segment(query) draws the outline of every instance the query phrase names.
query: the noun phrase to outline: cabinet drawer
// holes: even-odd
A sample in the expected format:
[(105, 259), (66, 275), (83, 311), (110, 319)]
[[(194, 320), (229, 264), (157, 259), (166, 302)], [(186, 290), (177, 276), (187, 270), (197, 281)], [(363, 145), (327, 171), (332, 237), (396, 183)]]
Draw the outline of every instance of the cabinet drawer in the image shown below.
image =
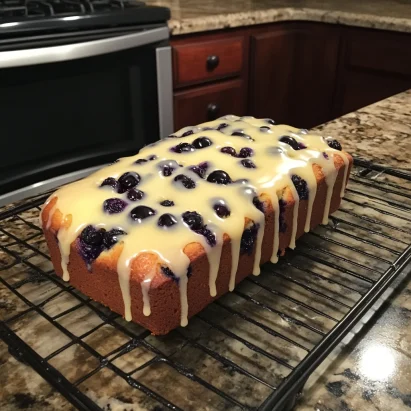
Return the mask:
[(388, 72), (411, 76), (411, 53), (408, 52), (411, 48), (411, 35), (407, 33), (397, 33), (382, 31), (375, 31), (356, 29), (350, 29), (346, 38), (347, 46), (346, 64), (349, 66)]
[(203, 42), (198, 42), (173, 46), (174, 87), (196, 84), (220, 78), (239, 75), (243, 67), (244, 53), (244, 37), (237, 37), (224, 40), (218, 40)]
[(174, 94), (174, 103), (175, 129), (177, 130), (186, 126), (194, 125), (215, 119), (226, 114), (245, 115), (246, 97), (244, 82), (241, 80), (233, 80), (217, 84), (204, 87), (200, 87), (188, 91), (178, 92)]

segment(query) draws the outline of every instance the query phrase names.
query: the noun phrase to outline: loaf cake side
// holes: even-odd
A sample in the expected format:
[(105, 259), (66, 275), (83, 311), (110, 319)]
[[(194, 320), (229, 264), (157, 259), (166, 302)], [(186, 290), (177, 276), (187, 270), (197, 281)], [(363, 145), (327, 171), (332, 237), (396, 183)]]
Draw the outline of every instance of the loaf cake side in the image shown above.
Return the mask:
[[(134, 256), (130, 263), (129, 288), (130, 307), (132, 320), (139, 323), (156, 334), (164, 334), (181, 324), (183, 316), (190, 318), (215, 299), (227, 292), (233, 286), (233, 279), (236, 284), (256, 269), (257, 235), (251, 232), (256, 221), (245, 216), (241, 231), (251, 233), (248, 249), (242, 250), (234, 278), (232, 270), (232, 251), (233, 241), (227, 233), (223, 233), (221, 251), (215, 281), (215, 296), (210, 293), (210, 275), (209, 250), (206, 243), (191, 241), (184, 246), (183, 250), (190, 263), (187, 282), (182, 286), (182, 281), (155, 252), (144, 250)], [(89, 262), (85, 259), (77, 238), (69, 244), (69, 249), (62, 258), (62, 248), (61, 239), (66, 240), (60, 233), (73, 224), (71, 214), (59, 211), (58, 191), (44, 207), (41, 217), (44, 231), (54, 266), (57, 274), (64, 277), (62, 260), (66, 260), (71, 285), (123, 316), (127, 316), (123, 290), (119, 280), (118, 264), (124, 251), (124, 242), (121, 234), (117, 243), (107, 250), (103, 250), (96, 258)], [(279, 189), (278, 196), (283, 204), (280, 211), (277, 204), (272, 203), (273, 195), (260, 189), (256, 189), (260, 202), (256, 202), (256, 207), (263, 207), (264, 213), (263, 221), (264, 227), (261, 243), (261, 254), (258, 258), (258, 265), (273, 259), (273, 253), (275, 233), (278, 232), (278, 250), (284, 250), (307, 229), (307, 221), (312, 228), (324, 221), (324, 208), (327, 202), (328, 188), (322, 166), (312, 161), (310, 166), (315, 177), (316, 193), (313, 201), (311, 218), (307, 220), (309, 203), (304, 192), (301, 199), (295, 199), (296, 189), (287, 185)], [(338, 209), (341, 199), (342, 188), (347, 182), (348, 169), (352, 163), (352, 157), (342, 151), (333, 153), (331, 160), (336, 171), (335, 181), (333, 185), (327, 215)], [(182, 290), (186, 286), (187, 313), (183, 313)], [(295, 206), (298, 202), (298, 217), (294, 222)], [(148, 287), (143, 284), (147, 279), (147, 273), (150, 273)]]

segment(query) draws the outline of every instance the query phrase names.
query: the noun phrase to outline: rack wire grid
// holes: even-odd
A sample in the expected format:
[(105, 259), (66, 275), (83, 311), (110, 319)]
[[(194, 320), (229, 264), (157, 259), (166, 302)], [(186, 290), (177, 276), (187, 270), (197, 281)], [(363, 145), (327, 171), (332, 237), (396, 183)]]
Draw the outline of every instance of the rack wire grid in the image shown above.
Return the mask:
[(307, 378), (351, 329), (411, 260), (411, 173), (385, 168), (357, 159), (340, 209), (332, 216), (328, 225), (319, 227), (299, 239), (295, 251), (289, 250), (278, 264), (264, 264), (261, 275), (248, 277), (232, 292), (222, 297), (191, 319), (187, 327), (178, 329), (163, 337), (155, 337), (137, 324), (127, 322), (120, 316), (83, 295), (55, 275), (38, 221), (39, 209), (47, 196), (40, 196), (0, 209), (0, 294), (7, 303), (0, 306), (0, 335), (13, 355), (33, 368), (80, 410), (99, 410), (104, 406), (103, 399), (109, 398), (117, 404), (145, 410), (278, 410), (291, 409)]

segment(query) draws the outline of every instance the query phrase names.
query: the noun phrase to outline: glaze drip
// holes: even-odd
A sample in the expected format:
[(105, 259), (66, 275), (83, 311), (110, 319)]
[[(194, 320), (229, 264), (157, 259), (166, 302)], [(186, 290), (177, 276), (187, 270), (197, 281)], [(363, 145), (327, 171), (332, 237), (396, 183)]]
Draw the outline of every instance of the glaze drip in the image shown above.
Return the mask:
[[(64, 221), (57, 233), (61, 256), (61, 265), (64, 280), (69, 280), (68, 266), (72, 244), (79, 239), (84, 229), (91, 226), (100, 233), (116, 229), (122, 235), (109, 247), (101, 247), (99, 255), (110, 253), (117, 245), (122, 247), (117, 262), (117, 270), (124, 303), (124, 317), (131, 321), (130, 275), (137, 273), (140, 281), (143, 299), (143, 313), (147, 316), (151, 314), (150, 287), (155, 276), (170, 273), (175, 277), (180, 291), (181, 325), (186, 326), (188, 313), (187, 288), (190, 260), (185, 251), (188, 245), (196, 243), (206, 251), (209, 263), (209, 287), (211, 296), (218, 295), (216, 284), (225, 234), (230, 237), (231, 269), (228, 288), (234, 290), (240, 254), (254, 254), (253, 274), (259, 275), (265, 223), (265, 215), (262, 209), (264, 202), (269, 200), (273, 209), (275, 226), (271, 262), (278, 261), (279, 232), (283, 230), (281, 215), (282, 193), (288, 186), (295, 201), (290, 247), (295, 248), (299, 201), (307, 201), (307, 217), (305, 223), (305, 231), (309, 230), (317, 186), (313, 165), (321, 167), (327, 186), (327, 193), (323, 221), (327, 223), (332, 193), (337, 175), (333, 157), (339, 154), (346, 166), (341, 192), (342, 197), (347, 180), (349, 160), (344, 152), (329, 146), (326, 139), (286, 125), (276, 125), (263, 119), (230, 115), (195, 127), (187, 127), (156, 143), (142, 149), (138, 155), (124, 158), (82, 180), (61, 188), (47, 200), (58, 199), (49, 212), (46, 228), (52, 227), (53, 215), (59, 210)], [(158, 260), (157, 265), (136, 263), (138, 255), (151, 254)], [(194, 216), (187, 222), (187, 212), (196, 212)]]

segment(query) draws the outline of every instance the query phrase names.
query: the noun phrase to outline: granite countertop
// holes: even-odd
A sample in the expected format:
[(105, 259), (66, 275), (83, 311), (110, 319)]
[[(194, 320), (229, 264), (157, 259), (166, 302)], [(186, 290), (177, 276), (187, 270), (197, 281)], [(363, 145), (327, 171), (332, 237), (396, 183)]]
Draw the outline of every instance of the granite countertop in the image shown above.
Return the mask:
[(281, 21), (299, 21), (297, 20), (342, 24), (346, 25), (404, 32), (411, 32), (411, 6), (409, 0), (369, 0), (365, 1), (357, 0), (223, 0), (145, 0), (148, 4), (168, 7), (171, 11), (171, 19), (169, 23), (171, 34), (176, 35), (227, 28), (238, 27)]
[[(361, 411), (366, 410), (387, 411), (391, 410), (404, 411), (411, 409), (411, 280), (408, 268), (397, 281), (398, 286), (393, 293), (390, 289), (374, 308), (375, 315), (368, 314), (362, 321), (363, 326), (351, 333), (310, 378), (295, 411)], [(411, 170), (409, 155), (411, 151), (411, 90), (330, 122), (318, 128), (323, 134), (336, 136), (346, 150), (387, 166)], [(26, 408), (39, 411), (75, 409), (69, 402), (28, 366), (16, 360), (9, 352), (6, 345), (0, 341), (0, 410), (6, 411)], [(78, 386), (91, 398), (106, 410), (164, 410), (153, 400), (144, 399), (124, 381), (106, 367), (97, 376)], [(17, 327), (20, 337), (41, 354), (45, 356), (67, 342), (67, 338), (57, 333), (45, 336), (46, 322), (38, 314), (30, 313), (14, 320), (10, 327)], [(99, 366), (99, 362), (91, 357), (76, 344), (69, 349), (69, 359), (58, 355), (50, 360), (50, 364), (60, 370), (73, 382), (85, 371)], [(25, 285), (28, 298), (35, 303), (38, 297), (42, 301), (55, 293), (59, 288), (52, 284), (27, 282), (27, 270), (17, 265), (12, 273), (1, 269), (10, 265), (10, 257), (0, 251), (0, 275)], [(105, 353), (111, 350), (109, 343), (114, 341), (117, 347), (126, 342), (125, 336), (105, 326), (100, 328), (98, 333), (85, 338), (88, 344)], [(58, 320), (76, 335), (80, 335), (84, 326), (92, 327), (102, 321), (99, 316), (92, 317), (84, 307), (76, 320), (62, 318)], [(10, 298), (10, 291), (0, 283), (0, 320), (7, 319), (12, 313), (27, 309), (17, 298)], [(45, 272), (53, 272), (50, 261), (39, 255), (32, 257), (19, 247), (5, 243), (4, 235), (0, 231), (0, 245), (11, 248), (34, 264), (40, 265)], [(43, 236), (38, 232), (33, 238), (34, 227), (38, 222), (38, 211), (28, 217), (32, 225), (26, 234), (34, 247), (46, 252)], [(60, 304), (45, 305), (41, 308), (50, 315), (57, 315), (71, 301), (65, 293), (60, 296)], [(141, 352), (138, 359), (125, 359), (121, 366), (135, 368), (141, 359), (148, 360), (147, 353)], [(165, 353), (171, 348), (160, 338), (148, 337), (153, 345), (158, 345)], [(224, 409), (214, 405), (209, 393), (207, 411)], [(20, 229), (21, 222), (14, 220), (14, 228)], [(111, 388), (117, 393), (113, 398), (110, 393)], [(30, 331), (30, 327), (35, 327), (36, 332)], [(247, 396), (252, 397), (254, 392), (249, 392)], [(182, 356), (186, 355), (182, 347)]]

